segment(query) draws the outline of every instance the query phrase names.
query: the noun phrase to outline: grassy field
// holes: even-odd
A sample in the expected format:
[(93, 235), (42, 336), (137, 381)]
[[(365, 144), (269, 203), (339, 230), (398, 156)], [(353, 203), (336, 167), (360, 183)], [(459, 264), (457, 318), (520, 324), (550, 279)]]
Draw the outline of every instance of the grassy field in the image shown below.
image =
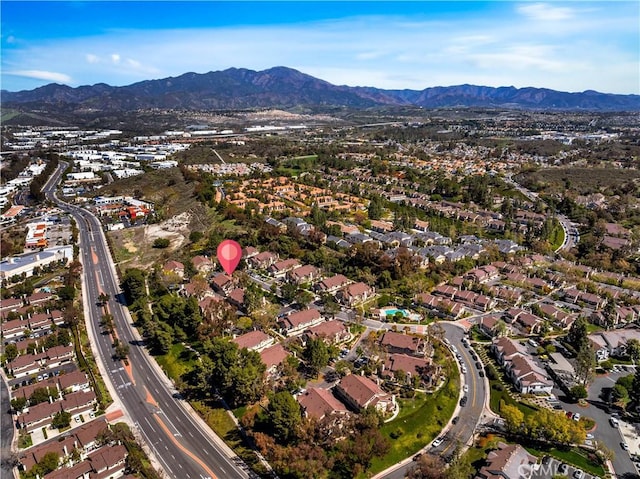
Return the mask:
[(613, 168), (560, 168), (542, 169), (537, 171), (524, 174), (527, 179), (541, 188), (547, 193), (566, 191), (568, 189), (575, 190), (581, 194), (588, 194), (600, 191), (604, 188), (608, 188), (627, 183), (630, 181), (640, 179), (640, 171), (629, 169), (621, 169)]
[(381, 458), (375, 458), (367, 473), (369, 477), (410, 456), (431, 442), (441, 431), (452, 415), (456, 405), (459, 392), (459, 381), (457, 376), (453, 375), (441, 389), (433, 395), (419, 394), (412, 400), (400, 400), (401, 411), (396, 419), (384, 425), (381, 431), (385, 437), (389, 438), (391, 442), (391, 449), (387, 455)]
[(190, 371), (195, 364), (195, 360), (190, 357), (191, 355), (184, 345), (179, 343), (173, 345), (167, 354), (163, 355), (155, 356), (155, 359), (169, 377), (175, 380), (179, 379), (184, 374)]

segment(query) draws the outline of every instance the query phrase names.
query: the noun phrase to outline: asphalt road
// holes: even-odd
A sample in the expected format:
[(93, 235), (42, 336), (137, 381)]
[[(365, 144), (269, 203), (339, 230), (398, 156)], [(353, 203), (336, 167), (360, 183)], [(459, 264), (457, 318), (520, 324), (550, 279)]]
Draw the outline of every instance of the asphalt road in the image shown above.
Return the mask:
[(630, 374), (629, 372), (623, 373), (610, 373), (606, 375), (597, 376), (589, 388), (587, 400), (590, 406), (584, 407), (564, 401), (566, 400), (561, 390), (554, 390), (554, 394), (558, 397), (564, 410), (574, 412), (578, 412), (583, 416), (590, 417), (596, 421), (596, 427), (593, 433), (595, 440), (605, 445), (614, 452), (615, 456), (612, 462), (617, 478), (629, 478), (633, 477), (637, 478), (637, 472), (628, 452), (622, 449), (621, 444), (623, 439), (618, 428), (611, 426), (609, 422), (610, 414), (606, 410), (606, 405), (599, 396), (603, 388), (612, 388), (618, 378), (622, 376)]
[[(463, 446), (471, 440), (479, 422), (483, 419), (484, 404), (487, 387), (484, 378), (479, 377), (479, 370), (475, 367), (475, 363), (470, 354), (470, 350), (464, 347), (461, 341), (464, 336), (464, 329), (454, 324), (442, 321), (438, 323), (443, 327), (445, 336), (456, 349), (462, 357), (462, 362), (466, 367), (467, 373), (463, 375), (463, 381), (461, 385), (468, 384), (468, 393), (461, 394), (468, 397), (466, 407), (457, 407), (453, 417), (460, 416), (456, 425), (450, 424), (439, 437), (444, 437), (444, 442), (434, 449), (430, 444), (423, 450), (430, 454), (434, 454), (445, 458), (453, 454), (458, 444)], [(394, 466), (384, 473), (376, 476), (376, 478), (393, 479), (403, 479), (414, 464), (411, 457)], [(392, 329), (393, 323), (366, 320), (362, 323), (375, 329)], [(417, 326), (411, 326), (412, 332), (420, 332)], [(401, 325), (398, 329), (402, 329), (406, 325)]]
[(3, 375), (0, 379), (0, 467), (0, 477), (5, 478), (9, 478), (13, 477), (12, 467), (10, 461), (12, 455), (11, 446), (14, 436), (15, 428), (10, 410), (9, 390)]
[[(107, 372), (103, 379), (111, 383), (123, 408), (134, 423), (138, 433), (168, 476), (178, 479), (227, 478), (245, 478), (250, 476), (246, 465), (235, 456), (229, 457), (221, 440), (213, 435), (209, 429), (197, 420), (182, 400), (172, 397), (175, 392), (149, 356), (133, 330), (128, 312), (122, 302), (122, 295), (100, 223), (90, 212), (59, 202), (60, 207), (74, 217), (79, 229), (80, 258), (83, 265), (83, 275), (84, 315), (95, 346)], [(113, 318), (119, 340), (130, 345), (129, 360), (130, 367), (113, 358), (113, 347), (110, 335), (101, 334), (99, 323), (103, 312), (96, 302), (101, 291), (109, 295), (108, 308)], [(53, 194), (53, 185), (57, 182), (52, 182), (45, 187), (49, 199), (57, 201)], [(61, 166), (57, 174), (58, 178), (65, 166)]]

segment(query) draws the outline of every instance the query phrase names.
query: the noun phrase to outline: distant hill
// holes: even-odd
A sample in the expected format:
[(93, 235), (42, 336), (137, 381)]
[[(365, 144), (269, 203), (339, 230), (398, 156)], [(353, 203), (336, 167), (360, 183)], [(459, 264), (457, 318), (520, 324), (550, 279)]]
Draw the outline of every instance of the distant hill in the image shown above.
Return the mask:
[(150, 108), (200, 110), (268, 108), (289, 108), (297, 106), (321, 107), (336, 106), (360, 109), (384, 106), (416, 106), (426, 108), (467, 107), (515, 108), (524, 109), (612, 111), (640, 111), (640, 95), (619, 95), (588, 91), (573, 93), (537, 88), (493, 87), (466, 85), (427, 88), (423, 90), (386, 90), (369, 87), (337, 86), (287, 67), (275, 67), (262, 71), (235, 68), (203, 74), (186, 73), (177, 77), (144, 81), (121, 87), (115, 87), (103, 84), (73, 88), (65, 85), (51, 84), (29, 91), (11, 92), (1, 90), (0, 97), (3, 107), (40, 108), (55, 108), (61, 111), (85, 110), (126, 111)]

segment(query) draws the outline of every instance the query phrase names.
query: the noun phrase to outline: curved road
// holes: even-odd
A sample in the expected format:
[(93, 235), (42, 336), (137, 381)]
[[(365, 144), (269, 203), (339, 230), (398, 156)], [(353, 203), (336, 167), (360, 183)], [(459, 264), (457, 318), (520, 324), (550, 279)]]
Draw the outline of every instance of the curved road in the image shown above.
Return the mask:
[[(478, 425), (485, 417), (485, 404), (488, 390), (486, 378), (481, 378), (470, 353), (470, 349), (465, 348), (462, 342), (465, 332), (464, 328), (457, 324), (451, 322), (441, 321), (437, 323), (444, 329), (445, 336), (456, 349), (462, 358), (461, 363), (465, 365), (467, 372), (461, 375), (461, 385), (468, 385), (468, 392), (460, 394), (468, 397), (466, 406), (462, 407), (458, 404), (453, 416), (459, 416), (459, 420), (455, 425), (450, 422), (445, 427), (439, 437), (444, 437), (444, 442), (434, 449), (430, 444), (421, 451), (446, 457), (452, 454), (458, 444), (463, 447), (473, 441), (475, 432)], [(374, 479), (404, 479), (409, 471), (414, 465), (413, 458), (410, 457), (375, 476)], [(391, 329), (395, 324), (371, 320), (366, 320), (361, 323), (373, 329)], [(426, 331), (424, 326), (410, 325), (411, 332), (422, 334)], [(397, 324), (398, 330), (402, 330), (407, 324)]]
[[(74, 217), (79, 228), (80, 259), (83, 265), (83, 295), (85, 320), (90, 336), (104, 367), (102, 373), (104, 380), (112, 385), (111, 391), (116, 393), (115, 401), (121, 405), (124, 414), (133, 422), (138, 433), (168, 477), (179, 479), (230, 478), (246, 478), (252, 476), (247, 466), (234, 454), (229, 449), (184, 402), (173, 397), (175, 393), (168, 380), (145, 350), (131, 323), (130, 315), (123, 304), (122, 295), (115, 270), (99, 220), (89, 212), (56, 199), (54, 187), (67, 164), (62, 163), (44, 188), (47, 198), (58, 203), (59, 207)], [(102, 314), (101, 308), (96, 305), (101, 291), (110, 296), (107, 307), (114, 319), (117, 334), (120, 341), (130, 344), (129, 365), (113, 358), (113, 349), (111, 337), (101, 333), (99, 324)]]

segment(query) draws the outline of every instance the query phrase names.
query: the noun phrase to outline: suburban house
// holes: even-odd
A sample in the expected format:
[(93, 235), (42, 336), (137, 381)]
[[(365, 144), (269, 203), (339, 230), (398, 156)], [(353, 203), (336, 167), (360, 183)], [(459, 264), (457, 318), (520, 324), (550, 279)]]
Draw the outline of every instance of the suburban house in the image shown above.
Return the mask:
[(247, 348), (247, 349), (259, 352), (270, 346), (275, 342), (274, 338), (259, 330), (255, 330), (236, 337), (231, 341), (237, 344), (239, 349)]
[(499, 443), (497, 450), (491, 451), (488, 455), (486, 460), (487, 464), (480, 469), (474, 479), (529, 479), (534, 471), (533, 467), (537, 462), (537, 458), (529, 453), (521, 446), (517, 444), (509, 444)]
[(285, 260), (279, 261), (269, 266), (268, 270), (270, 274), (277, 278), (279, 277), (283, 277), (289, 272), (301, 266), (299, 262), (296, 258), (291, 258)]
[(342, 401), (354, 410), (358, 412), (368, 407), (374, 407), (383, 412), (391, 411), (394, 407), (394, 400), (393, 396), (385, 392), (372, 380), (364, 376), (354, 374), (350, 374), (342, 378), (335, 388), (338, 396)]
[(524, 345), (505, 337), (492, 341), (491, 350), (498, 362), (504, 369), (507, 376), (521, 393), (526, 394), (550, 394), (553, 387), (553, 382), (547, 376), (544, 370), (537, 366), (533, 360), (528, 354)]
[(340, 297), (342, 303), (351, 306), (363, 302), (372, 297), (375, 293), (374, 289), (362, 281), (357, 283), (351, 284), (342, 289)]
[(603, 331), (591, 334), (588, 337), (595, 351), (597, 361), (603, 361), (611, 357), (624, 357), (626, 354), (626, 345), (628, 340), (633, 339), (640, 341), (640, 329), (635, 328), (624, 328), (608, 331)]
[(380, 340), (380, 344), (388, 353), (397, 353), (416, 356), (424, 356), (425, 353), (426, 343), (423, 338), (412, 335), (399, 333), (392, 331), (385, 332)]
[(166, 273), (172, 273), (176, 275), (183, 279), (185, 271), (184, 264), (180, 262), (173, 260), (168, 260), (164, 265), (162, 270)]
[(206, 256), (201, 255), (197, 255), (191, 259), (193, 265), (196, 271), (203, 274), (208, 274), (214, 269), (214, 265), (210, 258)]
[(308, 338), (323, 338), (327, 344), (335, 344), (347, 341), (351, 338), (351, 334), (345, 326), (343, 322), (335, 320), (327, 320), (329, 321), (324, 321), (306, 330), (304, 335)]
[(279, 322), (282, 334), (289, 336), (294, 336), (300, 334), (309, 328), (321, 323), (323, 319), (320, 313), (317, 309), (306, 309), (308, 310), (296, 311), (280, 319)]
[(288, 272), (287, 276), (290, 281), (299, 284), (307, 283), (312, 282), (316, 280), (320, 277), (320, 270), (312, 265), (305, 265), (294, 269)]
[(502, 328), (501, 324), (504, 324), (505, 329), (504, 333), (507, 333), (508, 328), (502, 319), (500, 314), (496, 313), (481, 317), (478, 322), (478, 327), (482, 333), (489, 337), (494, 337), (500, 334)]
[(266, 377), (274, 376), (277, 371), (278, 366), (283, 362), (288, 355), (288, 353), (280, 343), (276, 343), (276, 344), (264, 349), (260, 352), (260, 356), (262, 361), (266, 366)]
[(302, 408), (305, 417), (312, 417), (318, 420), (321, 420), (330, 415), (336, 415), (345, 416), (349, 414), (347, 407), (334, 396), (330, 390), (310, 387), (306, 392), (297, 396), (296, 398)]
[(248, 265), (253, 268), (258, 269), (266, 269), (273, 264), (278, 260), (277, 254), (270, 252), (266, 251), (258, 254), (249, 258), (248, 259)]
[(233, 278), (223, 273), (218, 273), (212, 280), (212, 285), (215, 290), (227, 296), (235, 287), (235, 283)]
[(339, 274), (328, 278), (326, 278), (320, 282), (315, 285), (316, 292), (321, 293), (333, 293), (343, 288), (348, 285), (351, 281), (344, 275)]
[[(422, 382), (430, 384), (432, 380), (431, 360), (427, 359), (421, 358), (404, 354), (390, 354), (383, 366), (382, 377), (390, 377), (396, 380), (403, 380), (407, 383), (411, 383), (413, 378), (420, 378)], [(404, 373), (405, 377), (401, 378), (397, 375)]]

